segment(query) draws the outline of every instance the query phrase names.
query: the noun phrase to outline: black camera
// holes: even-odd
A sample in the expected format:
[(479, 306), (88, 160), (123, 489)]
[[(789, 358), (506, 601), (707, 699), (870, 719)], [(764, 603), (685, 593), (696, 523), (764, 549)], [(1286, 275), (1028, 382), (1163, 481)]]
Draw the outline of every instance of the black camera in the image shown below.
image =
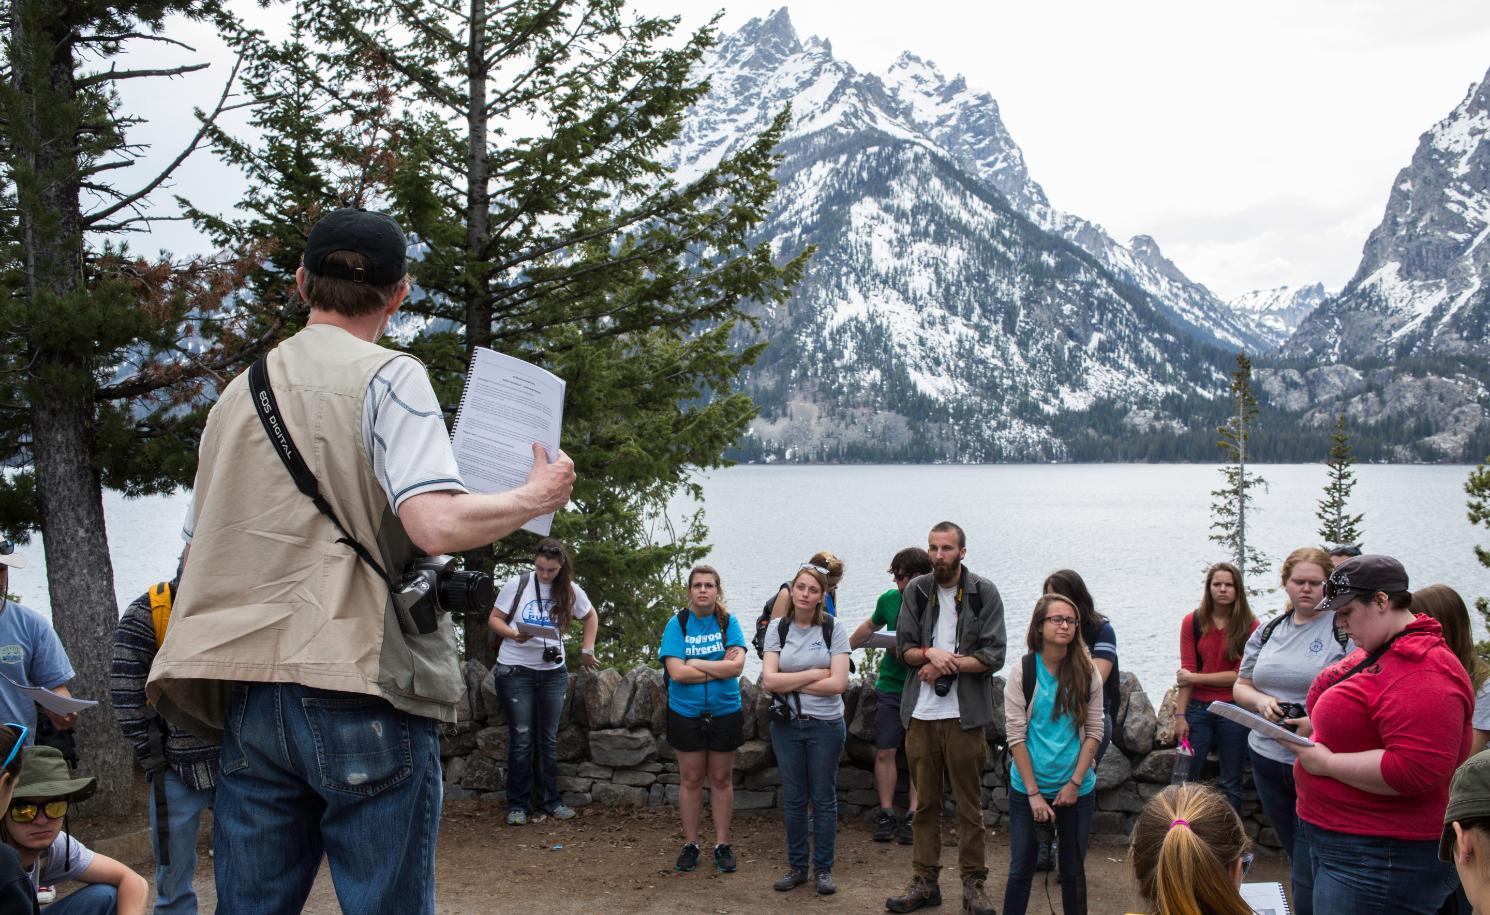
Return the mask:
[[(1301, 703), (1278, 703), (1284, 719), (1296, 719), (1306, 717), (1306, 709)], [(1281, 726), (1295, 733), (1298, 729), (1298, 725), (1284, 723), (1280, 722)]]
[(563, 654), (561, 648), (556, 645), (546, 645), (543, 649), (542, 658), (545, 663), (560, 663), (563, 659)]
[(770, 719), (774, 722), (788, 725), (798, 717), (785, 695), (773, 695), (769, 708)]
[(484, 616), (489, 614), (494, 604), (495, 595), (491, 575), (476, 571), (457, 571), (455, 556), (441, 555), (415, 558), (405, 568), (401, 579), (392, 593), (392, 599), (402, 630), (409, 635), (428, 635), (438, 629), (438, 615), (443, 612), (479, 612)]
[(936, 696), (945, 697), (949, 693), (957, 679), (958, 675), (954, 673), (941, 676), (936, 679), (933, 684), (933, 688)]

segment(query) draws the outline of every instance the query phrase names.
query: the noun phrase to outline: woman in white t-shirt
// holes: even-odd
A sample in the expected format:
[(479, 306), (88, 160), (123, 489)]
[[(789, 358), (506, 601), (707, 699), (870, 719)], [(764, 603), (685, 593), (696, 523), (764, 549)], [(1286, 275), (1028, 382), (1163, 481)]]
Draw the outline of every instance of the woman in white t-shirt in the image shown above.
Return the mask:
[[(532, 810), (561, 819), (573, 818), (575, 812), (561, 801), (557, 788), (557, 736), (568, 683), (563, 634), (574, 620), (582, 622), (582, 661), (587, 670), (597, 667), (594, 647), (599, 624), (590, 599), (573, 580), (572, 562), (562, 541), (545, 537), (536, 548), (533, 572), (514, 576), (503, 585), (489, 618), (489, 626), (501, 640), (494, 672), (496, 688), (505, 711), (509, 733), (509, 745), (506, 790), (509, 825), (525, 825)], [(533, 754), (536, 734), (540, 775), (536, 787), (533, 783)]]

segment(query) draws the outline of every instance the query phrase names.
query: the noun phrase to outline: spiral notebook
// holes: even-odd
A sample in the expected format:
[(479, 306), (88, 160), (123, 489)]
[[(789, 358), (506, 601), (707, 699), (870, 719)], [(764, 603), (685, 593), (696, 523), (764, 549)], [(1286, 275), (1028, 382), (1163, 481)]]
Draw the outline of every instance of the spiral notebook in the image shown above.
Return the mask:
[(1240, 889), (1243, 900), (1252, 910), (1255, 915), (1290, 915), (1291, 910), (1285, 896), (1282, 885), (1276, 882), (1260, 883), (1243, 883)]
[[(533, 465), (532, 443), (542, 443), (551, 461), (558, 455), (566, 381), (542, 368), (487, 348), (476, 348), (452, 432), (452, 445), (463, 483), (473, 492), (492, 493), (509, 491), (523, 484)], [(531, 520), (521, 528), (542, 536), (549, 535), (553, 517), (552, 513)]]

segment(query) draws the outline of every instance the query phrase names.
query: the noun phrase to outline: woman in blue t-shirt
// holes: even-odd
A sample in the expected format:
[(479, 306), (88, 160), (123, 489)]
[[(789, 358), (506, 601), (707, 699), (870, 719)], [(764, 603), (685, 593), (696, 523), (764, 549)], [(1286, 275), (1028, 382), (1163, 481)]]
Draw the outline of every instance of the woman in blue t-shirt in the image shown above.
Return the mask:
[[(1011, 861), (1003, 908), (1005, 915), (1022, 915), (1026, 910), (1037, 854), (1036, 823), (1053, 824), (1058, 834), (1059, 871), (1064, 913), (1071, 915), (1087, 912), (1084, 863), (1095, 805), (1095, 755), (1103, 733), (1103, 687), (1080, 636), (1079, 611), (1070, 598), (1046, 593), (1036, 602), (1026, 640), (1030, 654), (1011, 670), (1004, 694), (1008, 744), (1011, 752), (1009, 803)], [(1032, 689), (1025, 690), (1028, 675), (1035, 677)]]
[(694, 871), (699, 858), (698, 829), (702, 805), (702, 789), (707, 775), (715, 833), (714, 860), (719, 872), (735, 872), (737, 863), (728, 838), (733, 805), (733, 768), (735, 752), (743, 742), (743, 717), (739, 680), (746, 654), (746, 643), (738, 621), (724, 608), (721, 578), (714, 568), (702, 564), (689, 571), (687, 607), (667, 621), (659, 650), (669, 682), (668, 695), (667, 739), (676, 751), (680, 774), (679, 803), (685, 843), (676, 863), (677, 871)]

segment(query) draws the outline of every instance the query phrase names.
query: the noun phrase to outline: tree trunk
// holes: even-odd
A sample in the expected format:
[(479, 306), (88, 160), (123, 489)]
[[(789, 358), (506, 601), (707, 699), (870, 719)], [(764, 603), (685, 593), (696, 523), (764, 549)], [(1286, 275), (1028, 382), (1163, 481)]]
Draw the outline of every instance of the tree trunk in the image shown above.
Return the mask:
[[(75, 695), (100, 701), (98, 707), (82, 712), (75, 734), (85, 774), (97, 777), (100, 789), (88, 806), (93, 813), (124, 814), (130, 809), (132, 751), (116, 731), (108, 694), (112, 637), (118, 618), (102, 505), (101, 483), (92, 461), (95, 416), (94, 379), (87, 353), (49, 347), (51, 336), (32, 326), (29, 356), (32, 452), (39, 495), (53, 622), (78, 676), (68, 685)], [(18, 168), (17, 201), (28, 301), (35, 324), (83, 318), (88, 310), (77, 307), (85, 295), (76, 120), (78, 100), (73, 87), (76, 63), (58, 7), (43, 3), (11, 8), (13, 72), (21, 97), (30, 103), (12, 129)]]

